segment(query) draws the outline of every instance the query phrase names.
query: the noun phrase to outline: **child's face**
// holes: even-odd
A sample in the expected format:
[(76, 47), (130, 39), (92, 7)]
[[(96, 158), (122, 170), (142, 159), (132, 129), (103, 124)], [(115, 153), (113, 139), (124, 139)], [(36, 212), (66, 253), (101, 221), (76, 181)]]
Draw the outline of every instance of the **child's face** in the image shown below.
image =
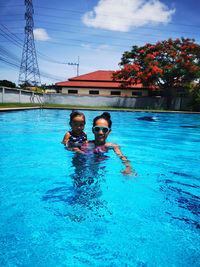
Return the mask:
[[(97, 132), (93, 130), (93, 132), (95, 136), (95, 140), (100, 143), (105, 143), (107, 136), (110, 134), (111, 130), (109, 129), (109, 131), (105, 133), (104, 132), (101, 128), (98, 132)], [(97, 119), (95, 126), (104, 127), (109, 128), (109, 127), (107, 120), (106, 120), (102, 118), (98, 120)]]
[(70, 124), (71, 127), (73, 132), (74, 133), (78, 135), (81, 134), (84, 129), (85, 123), (84, 117), (82, 116), (76, 116), (72, 121)]

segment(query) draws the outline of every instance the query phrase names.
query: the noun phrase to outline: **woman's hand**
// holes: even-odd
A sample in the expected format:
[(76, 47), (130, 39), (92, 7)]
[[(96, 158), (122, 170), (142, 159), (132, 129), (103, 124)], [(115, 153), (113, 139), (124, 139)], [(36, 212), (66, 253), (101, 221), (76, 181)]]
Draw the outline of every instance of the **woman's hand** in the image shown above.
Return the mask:
[(138, 177), (137, 173), (135, 173), (135, 172), (131, 166), (130, 165), (126, 165), (126, 168), (120, 172), (122, 173), (122, 174), (126, 176), (132, 176), (135, 175), (133, 176)]

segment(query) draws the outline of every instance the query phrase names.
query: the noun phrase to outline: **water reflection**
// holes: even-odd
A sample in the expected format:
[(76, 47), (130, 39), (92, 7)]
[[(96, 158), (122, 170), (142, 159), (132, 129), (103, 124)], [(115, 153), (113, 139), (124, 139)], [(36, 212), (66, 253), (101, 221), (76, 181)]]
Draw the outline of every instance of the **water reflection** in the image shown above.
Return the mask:
[[(73, 155), (71, 164), (71, 168), (73, 168), (72, 174), (68, 175), (67, 178), (71, 177), (71, 185), (63, 182), (61, 186), (48, 190), (43, 198), (43, 201), (48, 201), (49, 204), (53, 202), (58, 204), (54, 209), (54, 214), (58, 216), (65, 216), (69, 217), (73, 221), (81, 221), (86, 219), (98, 216), (99, 217), (103, 217), (107, 214), (110, 214), (107, 207), (107, 201), (103, 199), (103, 193), (101, 188), (105, 182), (106, 168), (105, 164), (108, 158), (108, 156), (102, 153), (85, 155), (71, 152)], [(60, 204), (61, 202), (65, 204), (61, 210)], [(62, 210), (63, 208), (64, 212)]]
[[(198, 192), (200, 188), (198, 185), (188, 183), (174, 180), (170, 179), (165, 179), (158, 181), (161, 183), (160, 188), (160, 189), (165, 195), (165, 197), (166, 201), (172, 204), (174, 209), (176, 209), (172, 212), (167, 212), (173, 219), (185, 222), (186, 223), (195, 226), (195, 228), (199, 229), (200, 227), (200, 223), (199, 219), (200, 213), (200, 201), (199, 192)], [(189, 178), (188, 174), (174, 172), (175, 175), (180, 175), (180, 176)], [(177, 206), (181, 209), (178, 210), (175, 208), (174, 204), (179, 205)], [(191, 178), (195, 178), (192, 176), (191, 174)], [(192, 179), (188, 180), (192, 182)]]

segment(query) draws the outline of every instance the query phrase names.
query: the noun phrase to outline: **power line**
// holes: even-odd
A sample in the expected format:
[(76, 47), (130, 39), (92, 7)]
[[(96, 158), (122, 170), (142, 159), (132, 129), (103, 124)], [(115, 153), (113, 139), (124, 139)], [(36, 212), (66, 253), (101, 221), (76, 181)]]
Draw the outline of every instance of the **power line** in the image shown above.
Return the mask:
[[(17, 60), (13, 59), (15, 60), (13, 62), (11, 57), (9, 58), (5, 58), (5, 54), (4, 57), (0, 54), (0, 61), (4, 62), (6, 64), (15, 68), (15, 69), (19, 69), (20, 65)], [(40, 73), (41, 77), (44, 77), (49, 79), (53, 79), (59, 81), (64, 79), (65, 78), (61, 77), (47, 73), (48, 72), (41, 71)]]
[[(190, 34), (199, 35), (199, 33), (185, 31), (175, 30), (161, 29), (163, 30), (158, 29), (154, 27), (144, 26), (143, 26), (139, 28), (141, 29), (148, 30), (158, 31), (159, 33), (168, 32), (173, 33), (184, 34)], [(55, 22), (44, 20), (38, 20), (35, 22), (44, 23), (58, 25), (63, 25), (72, 27), (80, 29), (80, 27), (74, 24), (65, 23)], [(99, 36), (107, 38), (109, 37), (109, 39), (116, 38), (117, 40), (117, 37), (102, 35), (97, 34), (93, 34), (91, 35)], [(65, 31), (57, 29), (56, 31), (59, 32), (63, 32), (76, 33), (76, 31), (72, 31), (72, 30)], [(132, 34), (133, 33), (129, 33), (125, 32), (127, 33), (122, 33), (128, 35)], [(61, 17), (55, 16), (51, 16), (54, 17), (60, 18)], [(48, 29), (54, 30), (56, 29), (49, 28)], [(127, 40), (127, 38), (122, 38), (125, 39)], [(51, 17), (50, 15), (47, 17)], [(186, 26), (190, 26), (192, 25), (188, 25)], [(41, 16), (44, 17), (44, 15)], [(46, 25), (45, 28), (47, 28)], [(40, 27), (42, 26), (37, 26)], [(105, 29), (104, 31), (106, 31)], [(122, 34), (121, 32), (120, 34)], [(101, 30), (102, 32), (102, 29)], [(152, 34), (151, 35), (152, 37)]]
[[(164, 33), (162, 32), (168, 32), (172, 33), (171, 32), (180, 34), (180, 30), (172, 30), (164, 29), (160, 30), (162, 29), (157, 29), (154, 27), (152, 27), (142, 26), (138, 28), (146, 30), (151, 30), (160, 32)], [(65, 23), (61, 23), (52, 21), (38, 20), (37, 19), (37, 24), (38, 22), (40, 23), (44, 23), (56, 25), (71, 26), (69, 27), (79, 28), (80, 30), (80, 26), (76, 26), (75, 24), (73, 25), (74, 24)], [(183, 31), (181, 31), (181, 33), (188, 34), (199, 34), (199, 33)], [(120, 31), (120, 34), (132, 35), (132, 33), (126, 33), (128, 32), (122, 33)], [(106, 31), (108, 30), (103, 30)], [(109, 37), (110, 39), (110, 36)]]
[(18, 57), (6, 49), (1, 46), (0, 47), (0, 55), (6, 56), (7, 57), (17, 62), (19, 62), (20, 61)]
[[(18, 62), (21, 60), (8, 50), (2, 46), (0, 46), (0, 60), (8, 65), (13, 66), (11, 67), (19, 68), (20, 66)], [(22, 40), (19, 38), (14, 34), (6, 27), (4, 25), (0, 24), (1, 26), (5, 28), (5, 30), (3, 30), (0, 28), (4, 33), (8, 41), (9, 41), (13, 44), (19, 46), (17, 47), (23, 48), (22, 44)], [(54, 75), (48, 73), (44, 71), (41, 71), (40, 75), (43, 77), (50, 79), (59, 80), (57, 81), (63, 80), (63, 77), (61, 77)], [(56, 63), (63, 64), (67, 64), (63, 62), (58, 62)], [(45, 58), (45, 55), (39, 52), (39, 54), (43, 55)], [(7, 34), (6, 32), (7, 29)]]
[(2, 31), (4, 35), (5, 38), (12, 43), (21, 48), (22, 48), (21, 42), (20, 44), (19, 41), (16, 40), (11, 36), (4, 30), (0, 28), (0, 31)]
[[(84, 14), (88, 12), (89, 11), (82, 11), (67, 9), (63, 9), (55, 8), (40, 6), (36, 5), (37, 8), (39, 8), (47, 10), (50, 9), (48, 10), (52, 10), (56, 11), (54, 10), (65, 12), (75, 13), (84, 15)], [(200, 26), (195, 25), (191, 24), (176, 23), (172, 22), (168, 22), (168, 24), (183, 26), (193, 27), (200, 28)], [(111, 18), (112, 20), (112, 17), (116, 17), (117, 16), (113, 16), (109, 14), (111, 13), (107, 14), (104, 13), (102, 16)], [(127, 17), (125, 16), (119, 16), (117, 17), (123, 19), (127, 19)], [(163, 23), (162, 21), (152, 20), (151, 20), (152, 22)], [(53, 15), (49, 15), (47, 16), (51, 16)], [(140, 20), (142, 20), (141, 18)]]
[(25, 6), (20, 4), (18, 5), (14, 4), (16, 5), (0, 5), (1, 8), (6, 8), (15, 7), (19, 7), (19, 6), (23, 7)]
[[(22, 46), (23, 42), (22, 44), (23, 41), (10, 31), (9, 30), (8, 28), (1, 24), (0, 25), (2, 26), (9, 32), (7, 33), (1, 29), (6, 36), (6, 39), (16, 45), (21, 48), (23, 48), (23, 44)], [(66, 63), (55, 60), (49, 57), (38, 51), (37, 52), (40, 56), (40, 57), (48, 61), (50, 61), (54, 63), (61, 64), (66, 64)], [(48, 60), (49, 59), (45, 59), (46, 58), (45, 57), (50, 59)], [(11, 35), (12, 33), (12, 37)]]
[[(108, 41), (108, 37), (111, 40), (126, 41), (138, 41), (138, 39), (132, 38), (133, 39), (127, 38), (125, 37), (121, 38), (114, 36), (110, 36), (99, 34), (87, 34), (88, 38), (90, 35), (91, 37), (106, 38)], [(52, 31), (63, 33), (65, 32), (68, 33), (79, 33), (79, 31), (63, 30), (56, 29), (49, 27), (45, 27), (45, 29)], [(160, 33), (156, 34), (145, 34), (145, 38), (147, 36), (160, 36)], [(59, 38), (61, 39), (59, 40), (65, 40), (69, 41), (70, 39)], [(80, 42), (80, 41), (85, 42), (85, 40), (83, 39), (76, 40)], [(157, 29), (151, 28), (145, 28), (148, 29), (155, 30)], [(135, 36), (138, 35), (140, 36), (142, 34), (136, 33)], [(75, 39), (72, 39), (72, 41), (76, 41)], [(190, 32), (190, 34), (195, 34), (191, 32)], [(120, 45), (120, 47), (125, 47), (121, 45)], [(177, 32), (175, 31), (170, 31), (173, 32)], [(16, 33), (19, 34), (23, 34), (21, 33)], [(97, 43), (98, 44), (97, 42), (93, 42), (93, 43)], [(88, 43), (88, 39), (87, 37), (87, 41)], [(140, 41), (142, 40), (140, 37)]]
[(0, 61), (2, 61), (9, 65), (18, 69), (19, 67), (19, 65), (15, 63), (11, 62), (4, 58), (0, 56)]
[[(35, 5), (36, 8), (41, 9), (49, 10), (66, 12), (70, 13), (74, 13), (82, 15), (86, 14), (89, 11), (83, 11), (68, 9), (61, 9), (52, 7), (47, 7), (43, 6)], [(179, 23), (171, 22), (167, 22), (167, 24), (175, 25), (179, 26), (190, 27), (200, 28), (200, 26), (192, 24)], [(13, 7), (25, 7), (22, 5), (0, 5), (1, 8), (6, 7), (4, 8)], [(61, 18), (67, 19), (66, 18), (66, 16), (64, 17), (52, 15), (48, 15), (48, 17)], [(111, 14), (105, 14), (105, 12), (102, 16), (111, 18), (112, 20), (112, 16)], [(119, 16), (118, 14), (118, 18), (123, 19), (127, 19), (127, 17), (125, 16)], [(150, 21), (158, 23), (163, 23), (162, 21), (152, 20)], [(12, 15), (6, 14), (2, 16), (14, 16)], [(73, 19), (78, 20), (72, 16), (70, 19), (70, 20)], [(40, 14), (36, 12), (35, 15), (39, 15)], [(144, 19), (136, 19), (141, 21)], [(40, 16), (44, 16), (44, 12), (43, 14)], [(17, 15), (21, 15), (19, 14), (15, 14), (15, 16)], [(115, 16), (113, 16), (113, 17), (117, 17)]]

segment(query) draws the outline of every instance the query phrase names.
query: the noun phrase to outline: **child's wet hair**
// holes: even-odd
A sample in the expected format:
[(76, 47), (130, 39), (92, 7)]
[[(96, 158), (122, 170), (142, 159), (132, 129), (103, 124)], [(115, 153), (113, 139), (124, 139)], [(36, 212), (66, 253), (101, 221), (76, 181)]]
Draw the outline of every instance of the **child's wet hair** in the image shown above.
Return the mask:
[(93, 123), (93, 128), (96, 124), (96, 121), (100, 119), (105, 119), (108, 123), (108, 127), (111, 128), (112, 124), (110, 113), (106, 112), (105, 112), (100, 115), (94, 118)]
[(75, 117), (80, 116), (84, 118), (84, 124), (85, 122), (85, 115), (81, 112), (74, 110), (73, 109), (70, 115), (70, 124), (72, 122)]

